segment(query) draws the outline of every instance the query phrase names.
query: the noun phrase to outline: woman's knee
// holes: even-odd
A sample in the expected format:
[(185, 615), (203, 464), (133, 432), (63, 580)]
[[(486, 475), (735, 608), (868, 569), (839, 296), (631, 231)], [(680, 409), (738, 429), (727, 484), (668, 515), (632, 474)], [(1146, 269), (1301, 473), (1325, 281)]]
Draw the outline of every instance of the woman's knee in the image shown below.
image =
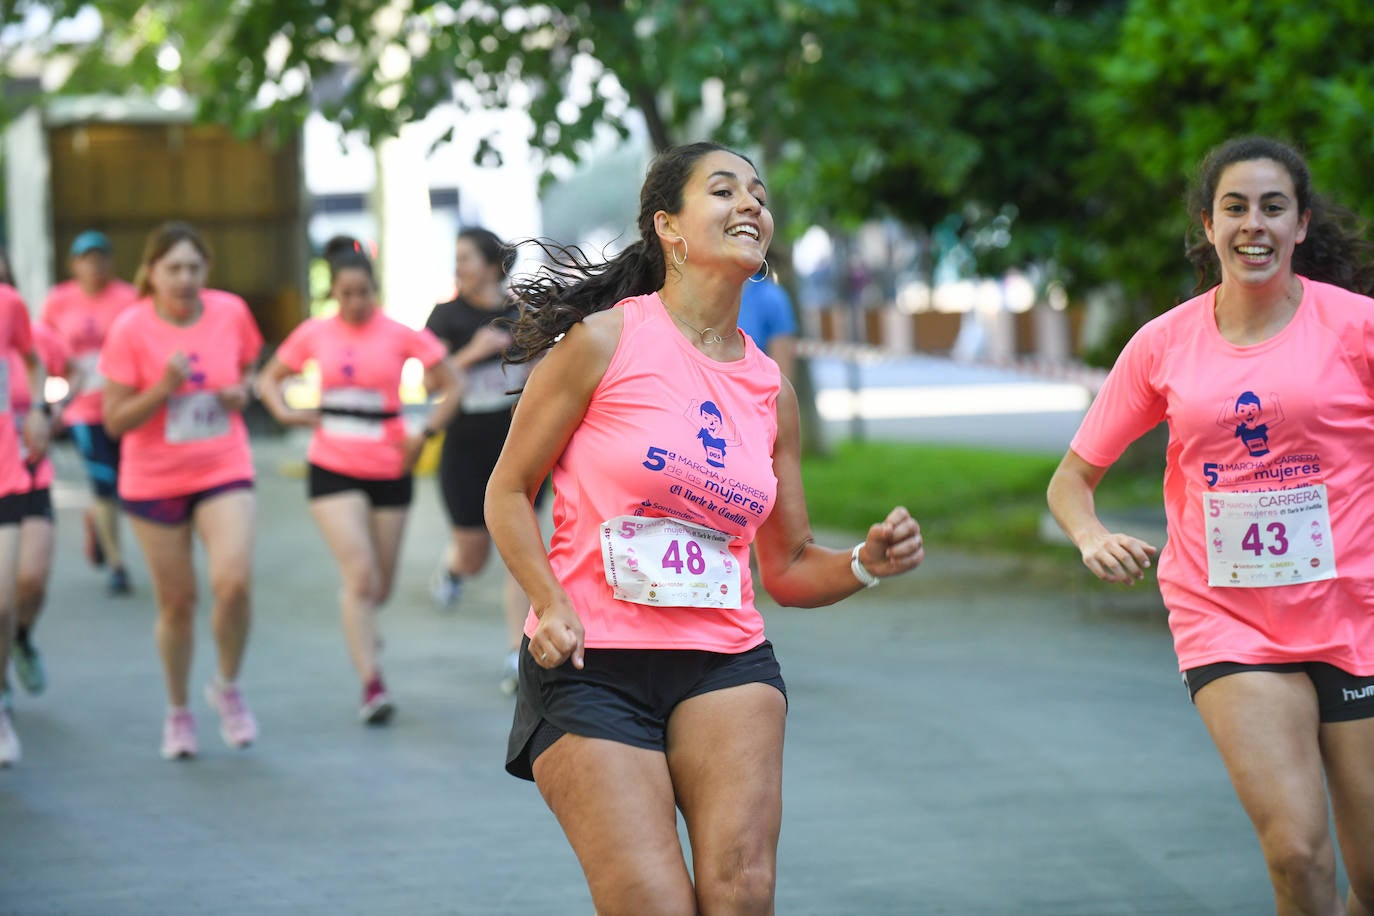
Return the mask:
[(705, 916), (713, 914), (763, 914), (772, 912), (776, 885), (776, 856), (772, 851), (753, 843), (743, 843), (708, 862), (698, 864), (696, 870), (696, 889), (701, 913)]
[(193, 626), (197, 602), (197, 596), (194, 590), (177, 590), (173, 592), (159, 591), (157, 598), (159, 612), (158, 625), (164, 628), (189, 629)]
[(379, 608), (386, 604), (390, 597), (392, 592), (392, 582), (385, 577), (379, 574), (372, 592), (372, 606)]
[(194, 616), (199, 598), (194, 574), (189, 572), (185, 574), (154, 576), (152, 584), (160, 620), (168, 624), (183, 620), (189, 624)]
[(251, 590), (251, 574), (246, 570), (232, 570), (215, 574), (209, 584), (217, 607), (224, 608), (235, 608), (247, 605)]
[(374, 564), (361, 562), (343, 571), (342, 586), (346, 598), (352, 602), (372, 606), (376, 606), (385, 600), (386, 594), (382, 575)]
[(1335, 880), (1334, 852), (1328, 837), (1301, 830), (1281, 827), (1265, 831), (1260, 838), (1267, 866), (1274, 882), (1300, 892), (1305, 888), (1314, 888)]

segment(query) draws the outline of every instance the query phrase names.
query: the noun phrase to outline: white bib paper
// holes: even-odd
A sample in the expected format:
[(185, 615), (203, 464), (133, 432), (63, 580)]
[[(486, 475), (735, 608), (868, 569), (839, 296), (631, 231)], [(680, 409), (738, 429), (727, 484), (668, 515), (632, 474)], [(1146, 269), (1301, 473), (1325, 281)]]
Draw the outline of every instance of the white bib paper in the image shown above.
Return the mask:
[(486, 413), (509, 407), (515, 403), (518, 396), (507, 392), (522, 385), (523, 366), (506, 367), (499, 359), (469, 367), (464, 377), (464, 388), (461, 402), (463, 411), (470, 413)]
[(213, 438), (228, 434), (230, 430), (229, 416), (221, 404), (216, 393), (209, 391), (197, 391), (172, 397), (167, 402), (166, 440), (170, 445)]
[(1270, 587), (1336, 578), (1337, 574), (1325, 484), (1320, 484), (1287, 490), (1251, 493), (1203, 493), (1203, 504), (1208, 565), (1208, 584), (1213, 587)]
[(366, 411), (380, 413), (385, 409), (385, 400), (382, 392), (370, 389), (356, 388), (335, 388), (322, 392), (321, 407), (325, 409), (320, 416), (320, 428), (325, 432), (334, 436), (364, 440), (379, 441), (384, 438), (384, 419), (375, 418), (329, 413), (328, 408)]
[(729, 545), (735, 537), (713, 529), (675, 519), (620, 516), (601, 523), (601, 544), (606, 580), (616, 599), (652, 606), (703, 607), (738, 609), (741, 605), (739, 562), (730, 554)]
[(7, 413), (11, 412), (10, 366), (8, 359), (0, 359), (0, 413)]
[(103, 389), (105, 380), (102, 374), (98, 371), (99, 351), (86, 353), (75, 357), (71, 360), (80, 373), (80, 383), (79, 393), (87, 393)]

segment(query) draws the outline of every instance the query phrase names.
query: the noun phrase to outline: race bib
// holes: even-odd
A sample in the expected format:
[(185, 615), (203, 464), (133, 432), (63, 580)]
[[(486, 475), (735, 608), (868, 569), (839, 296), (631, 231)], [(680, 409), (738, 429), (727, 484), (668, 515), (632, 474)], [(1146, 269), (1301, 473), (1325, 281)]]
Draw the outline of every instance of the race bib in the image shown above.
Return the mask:
[(464, 377), (464, 387), (461, 404), (463, 411), (470, 413), (486, 413), (509, 407), (515, 403), (517, 395), (507, 393), (521, 384), (525, 373), (522, 366), (505, 367), (499, 359), (469, 367)]
[(168, 401), (165, 439), (170, 445), (219, 437), (230, 433), (229, 413), (222, 406), (215, 392), (197, 391), (186, 394), (172, 396)]
[(80, 374), (80, 387), (78, 393), (86, 393), (103, 390), (105, 380), (103, 375), (98, 371), (99, 350), (74, 357), (72, 361)]
[(0, 359), (0, 413), (10, 413), (12, 409), (11, 404), (10, 375), (10, 365), (8, 359)]
[(380, 414), (385, 410), (385, 400), (382, 392), (370, 389), (354, 388), (334, 388), (322, 392), (321, 400), (320, 429), (333, 436), (363, 440), (378, 441), (384, 439), (384, 418), (361, 416), (344, 413), (329, 413), (330, 409), (375, 413)]
[(1203, 503), (1208, 564), (1208, 584), (1213, 587), (1271, 587), (1336, 578), (1334, 550), (1325, 485), (1319, 484), (1288, 490), (1252, 493), (1203, 493)]
[(644, 605), (738, 609), (741, 605), (741, 575), (738, 561), (730, 554), (729, 545), (735, 537), (716, 530), (675, 519), (622, 516), (602, 522), (601, 543), (606, 582), (612, 587), (614, 598)]

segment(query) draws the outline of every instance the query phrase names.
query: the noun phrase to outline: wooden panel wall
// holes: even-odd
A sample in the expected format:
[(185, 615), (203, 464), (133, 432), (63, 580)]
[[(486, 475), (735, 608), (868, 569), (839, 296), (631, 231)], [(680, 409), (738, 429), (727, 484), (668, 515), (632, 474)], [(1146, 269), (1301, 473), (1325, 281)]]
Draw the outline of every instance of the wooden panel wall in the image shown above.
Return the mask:
[(299, 149), (294, 139), (278, 144), (238, 140), (226, 129), (211, 125), (173, 125), (93, 123), (52, 128), (49, 136), (53, 191), (53, 235), (58, 264), (63, 266), (73, 237), (87, 228), (101, 229), (112, 239), (118, 274), (132, 280), (148, 233), (166, 220), (186, 220), (201, 232), (214, 255), (209, 284), (242, 295), (251, 305), (267, 340), (278, 343), (304, 315), (304, 284), (307, 253), (301, 202)]

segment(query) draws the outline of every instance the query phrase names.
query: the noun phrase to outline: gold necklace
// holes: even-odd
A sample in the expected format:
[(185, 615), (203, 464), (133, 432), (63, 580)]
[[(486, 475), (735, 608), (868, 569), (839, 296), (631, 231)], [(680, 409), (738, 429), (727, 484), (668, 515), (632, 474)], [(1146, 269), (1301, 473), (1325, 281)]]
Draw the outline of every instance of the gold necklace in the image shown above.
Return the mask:
[(703, 345), (717, 344), (726, 342), (727, 338), (716, 333), (714, 327), (708, 327), (704, 329), (698, 329), (675, 312), (675, 311), (660, 294), (660, 298), (671, 317), (695, 332), (699, 335)]

